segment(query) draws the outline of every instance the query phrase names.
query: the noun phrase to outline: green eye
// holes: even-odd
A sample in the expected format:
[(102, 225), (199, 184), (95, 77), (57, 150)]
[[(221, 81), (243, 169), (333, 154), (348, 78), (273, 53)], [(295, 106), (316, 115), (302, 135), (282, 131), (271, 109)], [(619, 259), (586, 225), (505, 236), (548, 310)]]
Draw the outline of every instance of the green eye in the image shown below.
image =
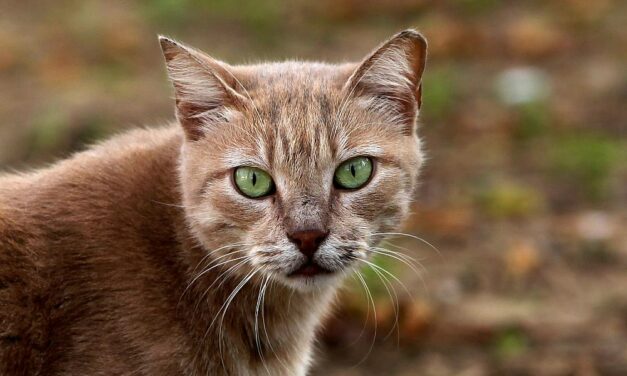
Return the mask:
[(367, 183), (372, 174), (373, 168), (371, 159), (366, 157), (355, 157), (344, 162), (336, 169), (334, 177), (334, 182), (339, 188), (350, 189), (356, 189), (361, 187)]
[(274, 190), (274, 182), (268, 173), (260, 169), (253, 167), (242, 166), (235, 169), (234, 176), (234, 180), (237, 187), (242, 194), (251, 198), (257, 198), (271, 194)]

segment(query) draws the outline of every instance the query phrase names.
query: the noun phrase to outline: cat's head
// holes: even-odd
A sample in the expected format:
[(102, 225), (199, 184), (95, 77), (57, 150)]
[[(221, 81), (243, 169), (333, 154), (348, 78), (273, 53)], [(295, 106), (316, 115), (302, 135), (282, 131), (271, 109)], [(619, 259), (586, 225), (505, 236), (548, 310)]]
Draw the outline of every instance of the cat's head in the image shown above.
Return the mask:
[(275, 279), (295, 288), (305, 289), (331, 284), (366, 260), (372, 247), (387, 233), (395, 231), (408, 212), (422, 161), (420, 141), (416, 133), (416, 122), (421, 100), (421, 80), (426, 58), (426, 41), (419, 33), (409, 30), (395, 35), (358, 64), (336, 65), (293, 61), (245, 66), (232, 66), (166, 38), (160, 39), (170, 77), (175, 89), (177, 116), (185, 134), (181, 160), (181, 183), (186, 214), (190, 227), (207, 252), (214, 252), (213, 264), (223, 263), (235, 273)]

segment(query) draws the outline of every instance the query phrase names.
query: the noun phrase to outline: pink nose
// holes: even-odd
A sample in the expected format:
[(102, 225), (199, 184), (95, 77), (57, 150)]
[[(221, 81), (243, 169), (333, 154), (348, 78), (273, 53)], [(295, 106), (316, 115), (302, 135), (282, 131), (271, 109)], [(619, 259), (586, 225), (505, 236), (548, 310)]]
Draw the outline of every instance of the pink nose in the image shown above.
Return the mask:
[(324, 232), (319, 230), (306, 230), (302, 231), (297, 231), (287, 234), (289, 240), (297, 246), (300, 252), (306, 256), (311, 259), (318, 248), (322, 242), (327, 238), (328, 232)]

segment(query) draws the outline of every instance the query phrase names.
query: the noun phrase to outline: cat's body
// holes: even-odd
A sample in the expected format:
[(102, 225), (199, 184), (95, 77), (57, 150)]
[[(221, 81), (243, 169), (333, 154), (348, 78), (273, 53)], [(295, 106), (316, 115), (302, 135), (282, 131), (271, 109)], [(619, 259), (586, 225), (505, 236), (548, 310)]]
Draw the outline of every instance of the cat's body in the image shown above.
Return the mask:
[[(424, 39), (409, 31), (387, 42), (360, 66), (291, 63), (246, 67), (229, 67), (166, 40), (161, 41), (176, 90), (179, 123), (162, 129), (132, 131), (43, 170), (27, 174), (0, 176), (0, 375), (281, 375), (305, 375), (310, 362), (315, 331), (328, 310), (340, 280), (377, 240), (376, 234), (394, 229), (406, 214), (422, 156), (414, 128), (419, 99), (419, 86), (424, 60)], [(412, 100), (387, 106), (368, 98), (370, 72), (385, 76), (376, 65), (405, 49), (416, 49), (415, 68), (407, 61), (403, 69)], [(356, 155), (367, 155), (376, 165), (364, 188), (349, 190), (332, 188), (333, 172), (339, 163)], [(233, 169), (247, 165), (262, 167), (273, 175), (275, 189), (258, 198), (245, 197), (233, 185)], [(346, 99), (359, 91), (360, 109), (350, 109)], [(313, 252), (308, 244), (313, 233), (317, 238)], [(396, 90), (404, 81), (389, 82)], [(387, 132), (388, 121), (398, 128)], [(385, 110), (393, 116), (385, 121)]]
[[(234, 348), (254, 349), (256, 345), (254, 320), (259, 286), (243, 289), (229, 308), (224, 321), (216, 321), (208, 335), (207, 330), (221, 305), (239, 281), (227, 280), (219, 293), (209, 293), (210, 304), (197, 304), (202, 293), (220, 275), (209, 273), (183, 295), (191, 274), (203, 255), (184, 222), (178, 183), (177, 163), (183, 136), (179, 128), (175, 126), (162, 129), (133, 131), (45, 170), (18, 177), (0, 178), (0, 324), (0, 375), (66, 374), (87, 375), (143, 374), (147, 375), (216, 374), (222, 370), (218, 343), (220, 327), (228, 338), (223, 356), (230, 356)], [(290, 297), (286, 289), (276, 286), (265, 299), (265, 331), (262, 322), (258, 321), (260, 344), (269, 343), (265, 335), (272, 337), (273, 350), (292, 362), (288, 371), (274, 359), (270, 349), (264, 349), (266, 366), (275, 374), (302, 374), (314, 331), (315, 317), (331, 296), (309, 296), (293, 295), (289, 315), (282, 314), (279, 324), (276, 318), (277, 304), (284, 305)], [(261, 371), (265, 369), (259, 356), (253, 351), (237, 354), (237, 362), (227, 362), (231, 374), (246, 375), (245, 370)], [(234, 347), (231, 341), (242, 341)]]

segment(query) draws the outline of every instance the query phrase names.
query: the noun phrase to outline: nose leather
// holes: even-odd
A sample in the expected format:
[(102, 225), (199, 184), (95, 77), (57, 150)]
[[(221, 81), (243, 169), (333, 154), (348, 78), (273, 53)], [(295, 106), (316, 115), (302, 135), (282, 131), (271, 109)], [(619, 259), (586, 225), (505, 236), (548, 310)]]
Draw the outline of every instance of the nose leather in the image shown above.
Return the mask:
[(296, 245), (300, 252), (310, 259), (311, 259), (319, 247), (322, 242), (327, 238), (328, 232), (323, 231), (314, 229), (312, 230), (305, 230), (292, 232), (287, 234), (289, 240)]

